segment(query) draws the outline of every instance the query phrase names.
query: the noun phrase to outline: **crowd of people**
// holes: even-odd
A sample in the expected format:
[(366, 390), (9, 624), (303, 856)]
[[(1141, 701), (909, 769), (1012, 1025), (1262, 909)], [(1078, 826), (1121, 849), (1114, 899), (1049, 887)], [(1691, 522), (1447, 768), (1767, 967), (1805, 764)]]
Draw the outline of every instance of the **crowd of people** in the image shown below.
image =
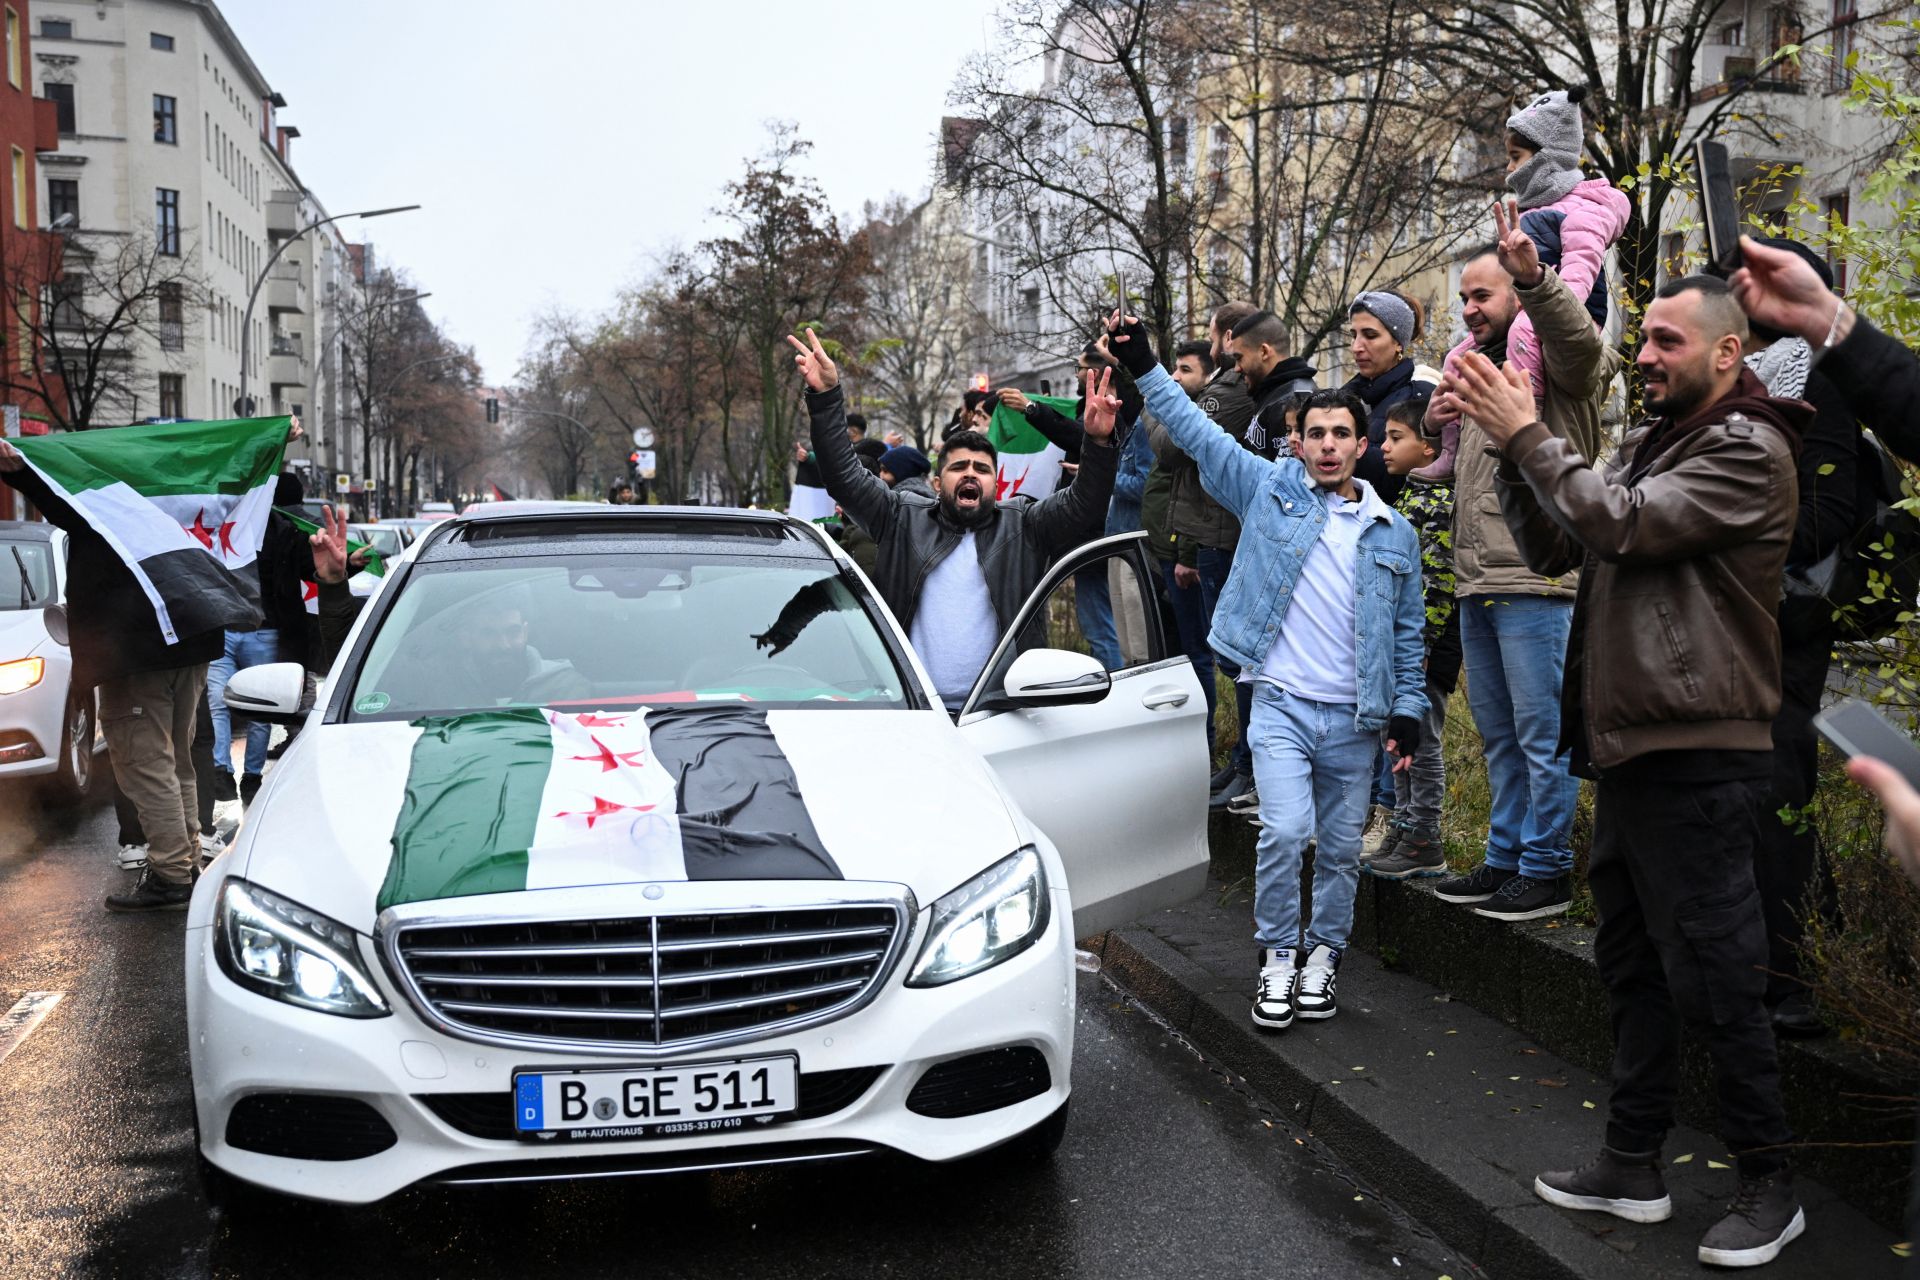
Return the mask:
[[(1651, 1223), (1671, 1216), (1659, 1151), (1673, 1124), (1682, 1025), (1709, 1049), (1718, 1078), (1721, 1133), (1738, 1163), (1737, 1197), (1699, 1245), (1702, 1261), (1735, 1267), (1768, 1262), (1806, 1227), (1789, 1166), (1776, 1037), (1822, 1031), (1799, 970), (1800, 923), (1820, 902), (1813, 838), (1775, 815), (1808, 802), (1815, 780), (1814, 727), (1836, 633), (1831, 609), (1783, 600), (1783, 580), (1841, 548), (1875, 506), (1881, 449), (1920, 462), (1920, 361), (1836, 296), (1824, 261), (1790, 240), (1742, 240), (1744, 265), (1730, 276), (1686, 275), (1662, 286), (1641, 320), (1635, 361), (1645, 415), (1614, 439), (1607, 426), (1626, 360), (1607, 336), (1606, 252), (1626, 225), (1626, 199), (1579, 169), (1584, 131), (1577, 92), (1542, 94), (1507, 121), (1510, 197), (1494, 209), (1494, 240), (1462, 260), (1458, 302), (1467, 337), (1434, 370), (1415, 358), (1429, 319), (1418, 299), (1387, 287), (1361, 292), (1346, 309), (1354, 378), (1324, 387), (1277, 314), (1240, 301), (1218, 307), (1203, 336), (1157, 352), (1141, 322), (1118, 308), (1086, 336), (1074, 409), (1011, 387), (967, 392), (932, 459), (896, 434), (871, 440), (819, 338), (790, 338), (805, 386), (810, 438), (795, 448), (796, 492), (820, 493), (845, 545), (907, 632), (942, 704), (957, 711), (1049, 566), (1093, 538), (1142, 531), (1159, 577), (1088, 568), (1075, 575), (1074, 614), (1089, 651), (1113, 671), (1146, 659), (1152, 610), (1200, 676), (1214, 751), (1218, 672), (1233, 692), (1235, 737), (1210, 781), (1208, 805), (1257, 825), (1251, 1020), (1271, 1032), (1334, 1018), (1359, 877), (1433, 879), (1436, 896), (1496, 920), (1531, 921), (1565, 912), (1574, 897), (1572, 823), (1582, 778), (1595, 784), (1587, 882), (1600, 923), (1595, 948), (1615, 1031), (1614, 1084), (1599, 1152), (1582, 1166), (1539, 1174), (1534, 1189), (1553, 1204)], [(122, 806), (119, 858), (140, 880), (105, 901), (111, 911), (180, 910), (222, 837), (221, 807), (251, 802), (270, 754), (264, 725), (247, 727), (239, 774), (225, 684), (244, 666), (290, 660), (324, 673), (357, 614), (344, 512), (307, 535), (276, 513), (257, 557), (260, 624), (163, 642), (153, 609), (124, 560), (3, 441), (0, 476), (72, 537), (69, 623), (77, 687), (95, 687)], [(1442, 838), (1445, 716), (1461, 682), (1486, 763), (1491, 812), (1470, 866), (1451, 872)], [(1052, 491), (1003, 494), (995, 412), (1018, 414), (1064, 458)], [(1859, 759), (1852, 772), (1886, 804), (1889, 847), (1920, 880), (1920, 794), (1886, 766)], [(498, 656), (525, 665), (527, 617), (501, 618)], [(300, 501), (290, 475), (276, 499)]]
[[(918, 491), (853, 452), (837, 371), (814, 336), (796, 345), (824, 485), (951, 708), (975, 683), (999, 633), (1051, 559), (1099, 535), (1141, 529), (1160, 568), (1156, 604), (1214, 706), (1216, 670), (1235, 692), (1237, 739), (1212, 778), (1209, 803), (1257, 824), (1252, 1021), (1271, 1030), (1333, 1018), (1359, 875), (1434, 879), (1436, 896), (1501, 921), (1563, 914), (1574, 897), (1573, 821), (1582, 778), (1595, 784), (1587, 883), (1600, 922), (1596, 951), (1616, 1030), (1614, 1086), (1599, 1154), (1580, 1167), (1541, 1173), (1534, 1189), (1553, 1204), (1651, 1223), (1672, 1215), (1658, 1156), (1674, 1120), (1681, 1026), (1706, 1044), (1718, 1073), (1721, 1133), (1738, 1163), (1737, 1197), (1698, 1246), (1703, 1262), (1762, 1265), (1806, 1228), (1790, 1171), (1776, 1039), (1825, 1031), (1799, 967), (1800, 931), (1822, 888), (1811, 833), (1777, 815), (1808, 803), (1816, 777), (1814, 726), (1836, 634), (1832, 608), (1782, 602), (1785, 576), (1842, 547), (1873, 509), (1879, 446), (1920, 462), (1920, 421), (1909, 414), (1920, 362), (1846, 306), (1821, 258), (1788, 239), (1744, 240), (1740, 271), (1671, 279), (1644, 313), (1635, 363), (1645, 416), (1609, 431), (1627, 360), (1607, 336), (1606, 254), (1626, 225), (1626, 198), (1579, 170), (1584, 131), (1577, 92), (1538, 97), (1507, 121), (1510, 196), (1494, 208), (1494, 239), (1461, 263), (1460, 316), (1468, 335), (1434, 371), (1411, 354), (1428, 321), (1417, 299), (1390, 288), (1361, 293), (1348, 308), (1353, 379), (1323, 387), (1274, 314), (1237, 301), (1216, 309), (1206, 336), (1157, 353), (1140, 321), (1117, 310), (1090, 336), (1078, 360), (1083, 389), (1075, 419), (1013, 388), (968, 394)], [(1489, 775), (1490, 819), (1471, 865), (1451, 873), (1441, 838), (1444, 716), (1461, 679)], [(984, 429), (995, 403), (1020, 413), (1068, 459), (1060, 489), (995, 500), (996, 448)], [(1082, 638), (1110, 670), (1128, 662), (1125, 613), (1107, 576), (1081, 572), (1074, 593)], [(1886, 802), (1891, 846), (1920, 879), (1920, 796), (1885, 766), (1857, 760), (1853, 772)]]

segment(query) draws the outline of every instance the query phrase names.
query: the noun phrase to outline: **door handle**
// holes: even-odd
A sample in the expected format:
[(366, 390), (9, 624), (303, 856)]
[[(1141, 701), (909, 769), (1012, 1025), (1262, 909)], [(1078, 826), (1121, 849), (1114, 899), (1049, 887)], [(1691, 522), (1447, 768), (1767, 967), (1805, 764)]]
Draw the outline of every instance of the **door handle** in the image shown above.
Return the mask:
[(1163, 688), (1148, 691), (1142, 698), (1143, 707), (1156, 710), (1167, 707), (1181, 707), (1187, 703), (1190, 695), (1185, 691), (1175, 688)]

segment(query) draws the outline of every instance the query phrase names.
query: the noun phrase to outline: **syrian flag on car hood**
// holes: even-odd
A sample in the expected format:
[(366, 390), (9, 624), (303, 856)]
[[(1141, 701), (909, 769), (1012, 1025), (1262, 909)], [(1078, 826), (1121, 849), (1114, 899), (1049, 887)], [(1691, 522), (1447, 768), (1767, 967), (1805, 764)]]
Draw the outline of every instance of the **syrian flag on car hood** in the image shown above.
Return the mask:
[[(995, 408), (990, 420), (988, 435), (998, 452), (997, 500), (1023, 494), (1042, 499), (1050, 495), (1058, 485), (1065, 453), (1028, 423), (1024, 415), (1000, 403)], [(1028, 398), (1033, 402), (1050, 406), (1069, 418), (1076, 418), (1078, 410), (1075, 400), (1034, 394)]]
[(216, 628), (251, 628), (260, 622), (258, 576), (249, 569), (259, 552), (291, 419), (284, 417), (155, 425), (65, 433), (12, 441), (33, 471), (116, 551), (150, 599), (167, 644)]
[(761, 709), (731, 706), (574, 714), (540, 709), (490, 711), (418, 721), (404, 797), (392, 837), (392, 856), (376, 907), (461, 896), (556, 887), (706, 879), (839, 879), (842, 873), (820, 842), (790, 764)]

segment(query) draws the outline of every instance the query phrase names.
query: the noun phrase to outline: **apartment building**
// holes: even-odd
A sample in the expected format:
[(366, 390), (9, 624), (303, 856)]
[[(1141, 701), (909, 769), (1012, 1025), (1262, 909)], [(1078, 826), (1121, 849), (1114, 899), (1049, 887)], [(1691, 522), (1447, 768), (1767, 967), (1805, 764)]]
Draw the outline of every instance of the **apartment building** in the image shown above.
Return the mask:
[(3, 9), (0, 37), (4, 39), (5, 79), (0, 84), (0, 153), (7, 167), (7, 180), (0, 189), (0, 272), (14, 296), (11, 305), (0, 306), (0, 371), (4, 371), (4, 389), (0, 394), (10, 426), (31, 433), (45, 430), (49, 394), (58, 399), (59, 383), (42, 377), (39, 337), (48, 278), (57, 262), (58, 240), (45, 231), (39, 197), (38, 158), (59, 148), (54, 106), (32, 95), (32, 16), (27, 0), (8, 0)]

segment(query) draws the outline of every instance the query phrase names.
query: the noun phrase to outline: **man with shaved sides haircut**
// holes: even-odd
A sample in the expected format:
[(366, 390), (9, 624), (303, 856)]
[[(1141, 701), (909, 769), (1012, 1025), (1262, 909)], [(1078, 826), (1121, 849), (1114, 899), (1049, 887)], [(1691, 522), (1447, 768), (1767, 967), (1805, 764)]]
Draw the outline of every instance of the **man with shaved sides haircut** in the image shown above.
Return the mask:
[[(1784, 1154), (1793, 1139), (1784, 1114), (1773, 1030), (1763, 1000), (1768, 947), (1753, 858), (1771, 775), (1771, 726), (1781, 701), (1777, 613), (1784, 565), (1798, 514), (1797, 456), (1811, 406), (1774, 397), (1742, 360), (1748, 323), (1723, 280), (1695, 275), (1665, 285), (1645, 314), (1638, 362), (1649, 416), (1629, 431), (1613, 458), (1596, 470), (1538, 418), (1526, 373), (1466, 355), (1454, 394), (1498, 451), (1503, 517), (1529, 567), (1550, 576), (1581, 569), (1562, 693), (1562, 742), (1578, 775), (1598, 780), (1589, 880), (1600, 922), (1595, 954), (1608, 992), (1617, 1049), (1604, 1146), (1579, 1169), (1539, 1175), (1535, 1192), (1551, 1203), (1647, 1223), (1672, 1214), (1657, 1159), (1674, 1120), (1681, 1020), (1709, 1049), (1717, 1074), (1721, 1137), (1736, 1156), (1739, 1188), (1728, 1212), (1704, 1236), (1697, 1255), (1707, 1265), (1754, 1266), (1769, 1262), (1806, 1227)], [(1521, 233), (1502, 250), (1523, 257)]]

